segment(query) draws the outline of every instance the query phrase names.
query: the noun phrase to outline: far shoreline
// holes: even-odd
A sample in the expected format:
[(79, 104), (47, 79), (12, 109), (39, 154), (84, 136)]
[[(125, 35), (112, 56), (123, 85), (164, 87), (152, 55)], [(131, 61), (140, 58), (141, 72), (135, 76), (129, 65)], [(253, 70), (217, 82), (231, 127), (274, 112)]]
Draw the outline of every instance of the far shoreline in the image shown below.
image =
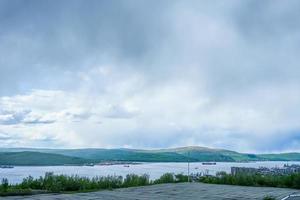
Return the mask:
[[(189, 161), (191, 162), (185, 161), (187, 162), (179, 161), (158, 161), (160, 162), (153, 161), (155, 162), (149, 161), (132, 161), (134, 162), (128, 161), (117, 161), (98, 163), (93, 163), (93, 165), (89, 165), (89, 163), (85, 164), (62, 164), (36, 165), (18, 165), (4, 164), (0, 164), (0, 169), (11, 169), (9, 168), (1, 168), (1, 166), (23, 167), (49, 167), (53, 166), (58, 167), (56, 166), (69, 167), (85, 167), (104, 166), (109, 166), (128, 165), (134, 165), (153, 164), (157, 164), (162, 163), (160, 164), (169, 163), (177, 163), (175, 164), (184, 163), (194, 163), (192, 164), (199, 163), (217, 163), (215, 164), (222, 163), (230, 163), (235, 164), (239, 163), (243, 164), (250, 163), (269, 163), (284, 162), (288, 163), (292, 162), (296, 162), (300, 163), (300, 161), (298, 160), (288, 160), (290, 161), (282, 160), (270, 160), (272, 161), (267, 160), (263, 160), (261, 161)], [(204, 165), (207, 166), (211, 166), (209, 165)]]

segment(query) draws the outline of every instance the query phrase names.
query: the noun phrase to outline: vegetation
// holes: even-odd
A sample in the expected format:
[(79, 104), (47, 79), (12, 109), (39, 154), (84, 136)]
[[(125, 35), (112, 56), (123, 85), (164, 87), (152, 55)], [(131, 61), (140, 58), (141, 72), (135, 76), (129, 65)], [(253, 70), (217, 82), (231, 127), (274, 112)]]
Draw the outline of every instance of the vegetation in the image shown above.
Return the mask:
[(8, 149), (0, 149), (0, 165), (57, 165), (74, 164), (97, 163), (107, 161), (143, 162), (185, 162), (189, 160), (191, 162), (236, 162), (259, 161), (295, 161), (300, 160), (300, 153), (269, 154), (247, 154), (221, 149), (213, 149), (201, 147), (184, 147), (180, 148), (155, 150), (118, 149), (28, 149), (24, 148)]
[(70, 192), (79, 191), (81, 192), (98, 190), (105, 189), (110, 189), (130, 187), (143, 186), (155, 184), (165, 183), (169, 183), (186, 182), (188, 177), (182, 174), (175, 175), (170, 173), (162, 175), (159, 179), (153, 181), (149, 179), (149, 175), (146, 174), (142, 175), (129, 174), (124, 178), (121, 176), (114, 176), (98, 177), (90, 178), (77, 176), (55, 175), (49, 172), (42, 177), (35, 179), (30, 176), (24, 179), (23, 179), (22, 183), (14, 185), (9, 185), (7, 179), (3, 179), (2, 183), (0, 186), (0, 195), (4, 196), (13, 195), (20, 195), (31, 194), (35, 191), (60, 192)]
[[(110, 189), (130, 187), (143, 186), (166, 183), (171, 183), (188, 182), (188, 178), (186, 175), (169, 173), (164, 174), (159, 178), (155, 180), (150, 180), (148, 174), (141, 175), (129, 174), (123, 178), (122, 176), (108, 176), (102, 177), (102, 176), (91, 178), (76, 176), (57, 175), (47, 172), (44, 177), (34, 178), (30, 176), (24, 179), (21, 183), (14, 185), (10, 185), (7, 179), (3, 179), (0, 185), (0, 196), (23, 195), (45, 192), (85, 192), (106, 189)], [(258, 186), (281, 187), (300, 189), (300, 173), (297, 173), (289, 175), (265, 175), (253, 174), (255, 175), (245, 174), (231, 175), (224, 172), (220, 172), (215, 176), (207, 176), (199, 177), (198, 181), (203, 183), (237, 185), (246, 186)], [(266, 196), (263, 200), (271, 200), (275, 198), (270, 196)]]
[(300, 154), (298, 153), (282, 153), (280, 154), (265, 154), (257, 155), (261, 158), (266, 160), (275, 161), (300, 161)]
[(30, 152), (25, 151), (23, 152), (1, 152), (0, 155), (0, 165), (28, 165), (26, 166), (39, 165), (43, 166), (50, 165), (63, 165), (67, 164), (74, 165), (82, 164), (90, 162), (89, 160), (81, 158), (73, 157), (62, 155), (50, 153)]
[(272, 196), (267, 196), (262, 199), (264, 200), (276, 200), (276, 198)]
[[(82, 157), (82, 158), (95, 160), (99, 162), (102, 161), (123, 161), (146, 162), (185, 162), (189, 159), (186, 156), (179, 154), (175, 152), (156, 152), (139, 150), (123, 149), (75, 149), (71, 150), (59, 150), (54, 153), (70, 156)], [(196, 159), (191, 159), (191, 161), (199, 161)]]
[(8, 190), (9, 184), (8, 183), (8, 179), (3, 178), (2, 180), (1, 187), (1, 191), (3, 192), (7, 192)]
[(293, 188), (300, 189), (300, 173), (296, 173), (288, 175), (271, 175), (249, 174), (240, 174), (234, 175), (226, 174), (225, 172), (221, 172), (214, 176), (205, 176), (200, 178), (199, 181), (204, 183), (221, 184), (235, 185), (248, 186), (261, 186), (276, 187), (280, 187)]
[(15, 188), (10, 185), (9, 184), (7, 179), (3, 178), (1, 181), (0, 190), (0, 196), (5, 196), (3, 195), (7, 196), (20, 195), (31, 194), (30, 190), (26, 189), (19, 189)]
[(173, 183), (176, 182), (176, 178), (175, 178), (174, 174), (170, 173), (166, 173), (164, 174), (158, 179), (153, 182), (155, 184), (169, 183)]
[(188, 182), (188, 177), (187, 175), (179, 174), (170, 173), (166, 173), (164, 174), (160, 177), (160, 178), (153, 181), (153, 184), (172, 183), (187, 182)]

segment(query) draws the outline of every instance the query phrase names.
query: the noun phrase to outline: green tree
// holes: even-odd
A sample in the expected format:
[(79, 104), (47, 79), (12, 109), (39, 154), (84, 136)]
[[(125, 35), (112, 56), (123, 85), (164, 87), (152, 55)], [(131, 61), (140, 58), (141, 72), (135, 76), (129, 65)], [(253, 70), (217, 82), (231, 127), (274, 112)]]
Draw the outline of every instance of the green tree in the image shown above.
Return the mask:
[(2, 187), (2, 192), (7, 192), (9, 187), (9, 183), (7, 178), (3, 178), (2, 181), (1, 187), (2, 185), (1, 189)]

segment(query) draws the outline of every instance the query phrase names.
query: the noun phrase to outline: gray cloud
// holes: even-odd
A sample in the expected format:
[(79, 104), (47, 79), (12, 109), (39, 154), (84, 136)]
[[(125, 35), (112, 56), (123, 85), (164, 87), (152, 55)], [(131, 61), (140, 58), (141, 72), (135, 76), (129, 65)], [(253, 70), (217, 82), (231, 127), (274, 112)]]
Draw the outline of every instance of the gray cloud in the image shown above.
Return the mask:
[[(290, 81), (296, 80), (300, 72), (296, 66), (299, 38), (297, 2), (292, 0), (287, 2), (277, 1), (247, 1), (243, 4), (233, 0), (225, 3), (193, 1), (188, 3), (181, 1), (171, 1), (157, 2), (141, 1), (137, 3), (133, 1), (122, 2), (92, 1), (88, 3), (81, 1), (74, 1), (71, 5), (66, 1), (45, 1), (41, 2), (33, 1), (18, 1), (11, 3), (4, 1), (0, 18), (1, 28), (1, 79), (3, 87), (0, 91), (4, 94), (11, 94), (17, 91), (22, 92), (32, 88), (54, 88), (65, 89), (78, 86), (78, 82), (73, 80), (71, 71), (84, 70), (90, 65), (111, 62), (119, 62), (131, 64), (135, 70), (141, 70), (146, 73), (154, 73), (149, 79), (162, 76), (189, 76), (192, 71), (195, 77), (200, 74), (208, 78), (206, 84), (214, 91), (225, 93), (235, 90), (242, 91), (250, 87), (250, 82), (256, 84), (271, 84), (292, 78)], [(54, 76), (56, 81), (51, 81)], [(286, 66), (283, 71), (282, 65)]]
[(90, 112), (86, 111), (86, 112), (75, 113), (67, 112), (65, 115), (70, 118), (72, 122), (81, 122), (83, 120), (88, 120), (93, 114)]
[(0, 125), (9, 125), (28, 124), (50, 124), (55, 122), (55, 120), (43, 119), (42, 118), (42, 117), (35, 116), (31, 116), (31, 110), (13, 111), (9, 111), (5, 110), (0, 112)]
[[(43, 126), (47, 124), (57, 131), (55, 138), (66, 145), (71, 143), (83, 146), (89, 145), (100, 146), (111, 145), (148, 146), (158, 147), (194, 144), (254, 151), (271, 151), (289, 149), (288, 142), (294, 143), (292, 149), (297, 149), (300, 114), (299, 67), (300, 24), (299, 1), (295, 0), (280, 1), (258, 0), (241, 1), (233, 0), (225, 1), (126, 1), (122, 2), (112, 1), (92, 0), (87, 2), (82, 0), (69, 1), (1, 0), (0, 8), (0, 106), (10, 111), (0, 111), (0, 126), (9, 129), (12, 125), (21, 124), (25, 127), (23, 131), (34, 138), (34, 132), (51, 135), (51, 131)], [(74, 140), (67, 142), (59, 131), (71, 134)], [(280, 138), (272, 144), (268, 142), (270, 138)], [(40, 89), (45, 96), (41, 96), (35, 89)], [(94, 123), (100, 121), (101, 125)], [(95, 139), (102, 138), (100, 142)]]
[(241, 4), (240, 11), (236, 13), (236, 21), (240, 31), (251, 41), (263, 41), (263, 37), (267, 40), (266, 42), (286, 37), (288, 35), (298, 34), (300, 30), (299, 26), (299, 19), (300, 15), (298, 11), (298, 7), (300, 6), (300, 2), (295, 0), (289, 0), (288, 2), (284, 2), (277, 0), (273, 1), (267, 0), (262, 2), (260, 1), (247, 1), (243, 4)]
[(8, 134), (0, 132), (0, 141), (3, 140), (8, 140), (12, 138), (8, 135)]
[(105, 115), (105, 117), (110, 118), (115, 118), (119, 119), (126, 118), (124, 119), (128, 118), (132, 118), (139, 114), (138, 113), (137, 111), (131, 111), (127, 109), (122, 106), (118, 105), (112, 105), (114, 106), (110, 106), (108, 111)]
[(19, 111), (16, 112), (12, 111), (5, 111), (5, 110), (0, 112), (0, 124), (5, 125), (12, 125), (22, 123), (22, 122), (26, 116), (27, 115), (32, 111), (27, 110)]
[(23, 123), (26, 124), (51, 124), (57, 122), (54, 120), (44, 120), (40, 118), (38, 118), (36, 119), (24, 120)]
[[(154, 37), (157, 38), (161, 37), (161, 16), (168, 3), (149, 2), (145, 1), (138, 3), (134, 1), (123, 2), (105, 1), (91, 1), (87, 3), (84, 1), (75, 1), (71, 4), (66, 1), (48, 1), (40, 2), (34, 1), (19, 1), (14, 2), (4, 1), (0, 16), (1, 31), (1, 35), (0, 39), (1, 45), (0, 51), (2, 55), (1, 64), (1, 86), (10, 81), (9, 88), (5, 87), (1, 88), (1, 92), (5, 94), (10, 94), (13, 92), (27, 90), (38, 85), (44, 88), (51, 87), (61, 87), (61, 85), (68, 88), (68, 85), (74, 84), (73, 79), (69, 80), (64, 72), (85, 68), (86, 63), (95, 60), (103, 59), (103, 62), (112, 56), (116, 59), (122, 59), (122, 62), (132, 59), (141, 59), (152, 47)], [(57, 81), (50, 81), (54, 75)]]

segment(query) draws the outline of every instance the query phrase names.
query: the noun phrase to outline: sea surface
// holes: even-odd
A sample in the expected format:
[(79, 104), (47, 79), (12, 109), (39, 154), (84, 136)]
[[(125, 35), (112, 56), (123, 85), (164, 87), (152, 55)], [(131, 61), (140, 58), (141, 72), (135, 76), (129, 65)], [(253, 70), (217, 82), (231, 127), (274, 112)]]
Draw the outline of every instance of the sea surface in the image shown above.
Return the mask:
[[(168, 172), (175, 173), (180, 173), (187, 174), (188, 170), (188, 163), (142, 163), (140, 164), (132, 164), (128, 166), (122, 165), (110, 165), (104, 166), (100, 165), (90, 166), (25, 166), (16, 166), (13, 168), (0, 168), (0, 179), (7, 178), (11, 184), (20, 183), (25, 177), (32, 176), (36, 178), (43, 176), (47, 172), (53, 172), (54, 174), (75, 175), (86, 177), (104, 176), (111, 175), (119, 175), (124, 176), (132, 173), (141, 175), (142, 174), (149, 174), (151, 179), (155, 179), (159, 177), (163, 174)], [(204, 165), (201, 163), (190, 163), (190, 173), (204, 173), (212, 175), (219, 171), (224, 171), (230, 173), (231, 167), (235, 166), (242, 167), (256, 167), (254, 168), (263, 167), (282, 167), (286, 164), (300, 164), (300, 162), (282, 162), (269, 161), (265, 162), (253, 162), (243, 163), (221, 162), (217, 162), (216, 165)]]

